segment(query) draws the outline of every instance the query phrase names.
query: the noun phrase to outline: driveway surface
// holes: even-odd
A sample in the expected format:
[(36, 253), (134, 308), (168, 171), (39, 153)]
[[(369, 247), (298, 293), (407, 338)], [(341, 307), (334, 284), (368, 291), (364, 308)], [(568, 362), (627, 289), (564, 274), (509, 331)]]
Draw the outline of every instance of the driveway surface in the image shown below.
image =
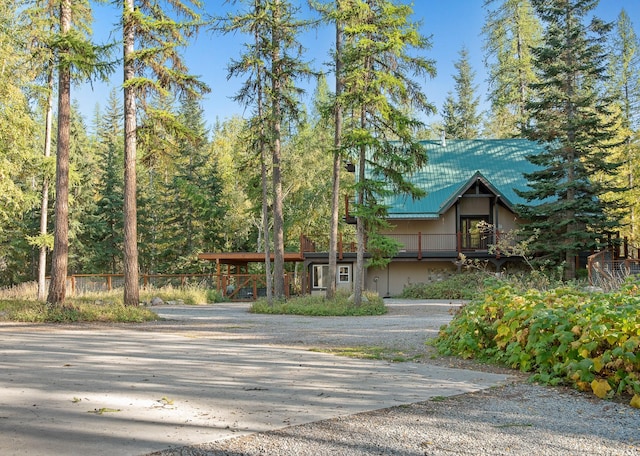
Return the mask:
[(414, 354), (424, 350), (424, 340), (436, 335), (439, 327), (450, 320), (455, 303), (430, 301), (416, 302), (389, 300), (389, 314), (375, 317), (312, 317), (253, 315), (247, 312), (248, 304), (230, 303), (201, 306), (156, 307), (152, 309), (166, 320), (140, 325), (47, 325), (0, 323), (0, 455), (140, 455), (165, 449), (198, 444), (404, 404), (420, 402), (436, 396), (448, 396), (480, 390), (509, 381), (505, 375), (441, 367), (424, 363), (396, 363), (340, 357), (309, 349), (348, 346), (386, 346)]

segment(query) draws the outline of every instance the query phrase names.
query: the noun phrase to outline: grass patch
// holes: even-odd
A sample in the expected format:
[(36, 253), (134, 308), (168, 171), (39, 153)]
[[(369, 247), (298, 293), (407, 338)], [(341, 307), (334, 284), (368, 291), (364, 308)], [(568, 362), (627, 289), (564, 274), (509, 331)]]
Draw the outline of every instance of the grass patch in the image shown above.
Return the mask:
[(147, 308), (140, 306), (127, 306), (117, 303), (108, 303), (104, 304), (86, 303), (69, 299), (63, 306), (48, 306), (44, 303), (31, 300), (0, 300), (0, 321), (12, 321), (42, 323), (106, 322), (141, 322), (158, 320), (158, 316)]
[(285, 301), (274, 302), (274, 305), (269, 305), (266, 299), (261, 299), (252, 304), (250, 312), (254, 313), (271, 314), (288, 314), (312, 316), (361, 316), (382, 315), (387, 312), (383, 299), (374, 294), (365, 294), (366, 297), (360, 306), (355, 306), (353, 302), (349, 299), (349, 295), (342, 293), (338, 293), (334, 299), (328, 300), (323, 296), (318, 296), (308, 295), (291, 298)]
[[(34, 284), (30, 284), (9, 289), (0, 290), (0, 321), (14, 321), (39, 323), (50, 322), (68, 323), (79, 322), (141, 322), (158, 320), (158, 316), (151, 310), (143, 306), (124, 306), (123, 301), (123, 293), (121, 289), (104, 292), (91, 292), (76, 296), (69, 296), (61, 306), (49, 306), (35, 299), (37, 288)], [(155, 297), (161, 298), (165, 303), (170, 302), (192, 305), (202, 304), (221, 301), (221, 296), (216, 291), (200, 287), (191, 286), (175, 288), (171, 286), (146, 289), (140, 291), (140, 303), (148, 303)]]
[[(161, 288), (151, 288), (147, 290), (141, 290), (140, 296), (141, 302), (149, 302), (155, 297), (161, 298), (165, 303), (170, 302), (179, 302), (186, 305), (195, 305), (218, 302), (221, 302), (223, 299), (220, 293), (215, 290), (194, 286), (179, 287), (175, 288), (169, 285)], [(122, 290), (118, 293), (122, 294)]]

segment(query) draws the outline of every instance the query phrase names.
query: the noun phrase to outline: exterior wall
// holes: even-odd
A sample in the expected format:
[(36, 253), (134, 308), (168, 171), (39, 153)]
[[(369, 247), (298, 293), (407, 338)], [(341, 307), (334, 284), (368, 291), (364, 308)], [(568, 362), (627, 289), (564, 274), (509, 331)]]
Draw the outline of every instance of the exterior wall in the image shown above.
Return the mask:
[[(464, 198), (464, 197), (460, 199), (459, 207), (459, 211), (460, 215), (470, 215), (485, 216), (489, 216), (490, 212), (490, 198)], [(453, 210), (455, 212), (454, 207), (449, 211)]]
[(404, 288), (408, 285), (418, 283), (427, 283), (439, 281), (444, 279), (455, 273), (458, 269), (451, 261), (435, 262), (413, 261), (415, 262), (391, 262), (387, 267), (382, 269), (376, 268), (371, 268), (367, 271), (365, 283), (365, 289), (376, 292), (381, 296), (386, 297), (391, 297), (400, 295)]
[[(456, 209), (453, 205), (445, 214), (441, 215), (438, 220), (392, 220), (390, 229), (382, 232), (383, 234), (406, 235), (414, 235), (419, 232), (426, 235), (439, 234), (456, 234)], [(489, 217), (490, 205), (489, 198), (462, 198), (458, 210), (460, 216), (485, 216)], [(494, 206), (494, 213), (492, 218), (495, 226), (499, 232), (504, 233), (518, 228), (519, 224), (516, 215), (508, 209), (501, 205)]]
[[(337, 262), (337, 274), (339, 275), (341, 265), (342, 266), (349, 266), (349, 276), (348, 281), (342, 281), (338, 279), (336, 284), (337, 290), (345, 290), (349, 291), (353, 290), (353, 279), (354, 275), (355, 263), (347, 262)], [(324, 266), (328, 267), (328, 262), (318, 262), (309, 264), (308, 275), (309, 276), (311, 295), (325, 295), (325, 288), (314, 288), (314, 266)]]
[(518, 228), (519, 226), (518, 220), (515, 214), (509, 210), (499, 205), (498, 211), (497, 226), (497, 230), (502, 233), (505, 233)]

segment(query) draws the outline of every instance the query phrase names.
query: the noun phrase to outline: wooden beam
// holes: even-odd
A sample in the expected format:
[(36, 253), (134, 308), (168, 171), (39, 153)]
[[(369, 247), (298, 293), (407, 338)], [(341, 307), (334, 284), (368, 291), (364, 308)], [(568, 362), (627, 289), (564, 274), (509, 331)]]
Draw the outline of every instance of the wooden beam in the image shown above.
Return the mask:
[[(202, 253), (198, 255), (199, 259), (218, 262), (222, 264), (242, 266), (246, 267), (248, 263), (260, 263), (265, 261), (265, 254), (260, 252), (227, 252), (225, 253)], [(290, 252), (285, 254), (284, 260), (287, 262), (294, 262), (303, 261), (304, 259), (302, 254), (298, 252)], [(273, 262), (274, 255), (271, 253), (271, 259)]]

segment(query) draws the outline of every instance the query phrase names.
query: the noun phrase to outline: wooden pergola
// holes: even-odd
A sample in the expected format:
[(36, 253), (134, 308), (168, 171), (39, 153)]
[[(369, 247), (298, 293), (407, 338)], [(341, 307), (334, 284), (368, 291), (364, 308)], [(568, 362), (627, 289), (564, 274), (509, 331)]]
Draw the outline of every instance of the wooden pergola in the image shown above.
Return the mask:
[[(227, 269), (226, 273), (229, 274), (232, 266), (236, 268), (236, 272), (240, 272), (243, 268), (245, 273), (247, 273), (249, 263), (263, 263), (265, 260), (265, 254), (262, 252), (227, 252), (223, 253), (202, 253), (197, 256), (200, 260), (216, 261), (217, 274), (221, 274), (221, 265), (227, 265)], [(304, 261), (303, 253), (298, 252), (286, 252), (284, 255), (284, 262), (300, 262)], [(274, 254), (271, 254), (271, 261), (274, 261)]]

